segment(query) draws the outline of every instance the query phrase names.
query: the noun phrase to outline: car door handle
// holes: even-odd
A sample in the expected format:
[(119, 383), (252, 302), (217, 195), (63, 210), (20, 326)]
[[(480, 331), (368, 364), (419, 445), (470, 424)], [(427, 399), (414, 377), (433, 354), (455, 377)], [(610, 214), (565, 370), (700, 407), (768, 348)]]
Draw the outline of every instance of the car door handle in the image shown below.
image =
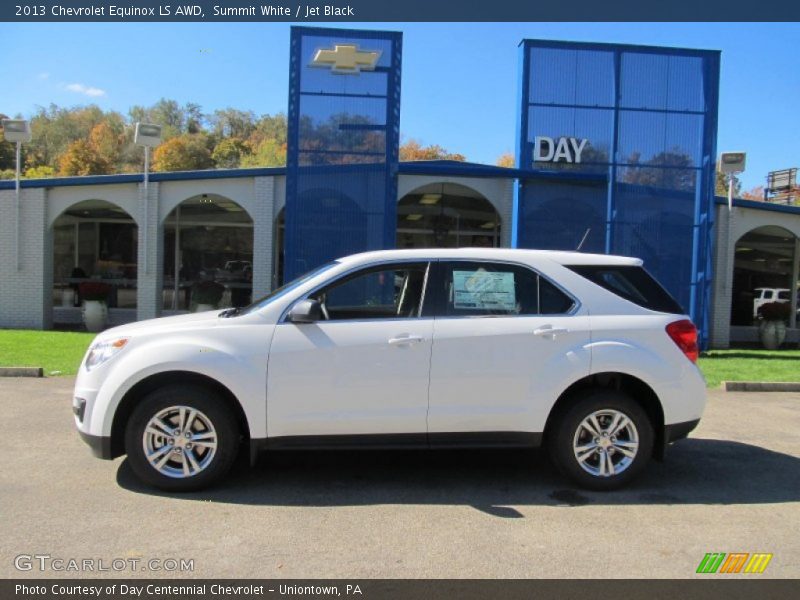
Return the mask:
[(550, 336), (554, 337), (558, 335), (563, 334), (569, 333), (569, 329), (560, 327), (543, 326), (534, 330), (533, 334), (537, 336)]
[(425, 339), (421, 336), (402, 335), (388, 339), (388, 345), (402, 345), (421, 342)]

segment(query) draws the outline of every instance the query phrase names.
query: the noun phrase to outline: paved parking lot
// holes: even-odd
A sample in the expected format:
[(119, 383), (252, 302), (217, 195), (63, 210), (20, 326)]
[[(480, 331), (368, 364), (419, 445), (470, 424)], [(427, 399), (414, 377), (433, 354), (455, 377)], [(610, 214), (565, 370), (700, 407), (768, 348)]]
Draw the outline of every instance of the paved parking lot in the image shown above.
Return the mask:
[[(690, 439), (672, 447), (664, 464), (652, 463), (646, 476), (625, 491), (603, 494), (575, 490), (552, 470), (540, 453), (524, 451), (348, 453), (296, 453), (264, 457), (253, 471), (242, 462), (226, 485), (208, 492), (169, 497), (144, 488), (135, 481), (124, 458), (112, 462), (95, 460), (73, 430), (70, 401), (72, 378), (0, 379), (0, 400), (8, 430), (0, 439), (4, 459), (0, 477), (0, 577), (75, 576), (68, 572), (18, 572), (13, 565), (16, 555), (48, 554), (55, 558), (102, 559), (107, 565), (116, 558), (194, 559), (194, 577), (410, 577), (526, 578), (531, 577), (691, 577), (706, 552), (770, 552), (775, 555), (763, 576), (800, 577), (800, 394), (712, 393), (706, 417)], [(173, 576), (177, 573), (125, 571), (120, 576)]]

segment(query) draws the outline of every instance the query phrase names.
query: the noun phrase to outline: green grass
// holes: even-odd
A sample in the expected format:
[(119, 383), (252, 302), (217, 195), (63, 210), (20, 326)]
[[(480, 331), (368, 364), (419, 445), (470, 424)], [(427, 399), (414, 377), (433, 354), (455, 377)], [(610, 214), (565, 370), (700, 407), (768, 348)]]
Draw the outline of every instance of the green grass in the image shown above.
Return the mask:
[[(22, 366), (43, 367), (46, 375), (74, 375), (94, 334), (69, 332), (14, 330), (0, 330), (0, 366)], [(771, 351), (752, 349), (711, 350), (701, 356), (698, 363), (705, 376), (708, 387), (717, 388), (722, 381), (800, 381), (800, 350), (789, 350)]]
[(95, 334), (89, 333), (19, 330), (0, 330), (0, 366), (43, 367), (45, 375), (72, 375), (76, 374), (85, 353)]
[(721, 381), (747, 381), (770, 382), (800, 381), (800, 350), (784, 350), (772, 351), (753, 349), (733, 349), (731, 350), (713, 350), (702, 354), (698, 363), (706, 379), (708, 388), (719, 388)]

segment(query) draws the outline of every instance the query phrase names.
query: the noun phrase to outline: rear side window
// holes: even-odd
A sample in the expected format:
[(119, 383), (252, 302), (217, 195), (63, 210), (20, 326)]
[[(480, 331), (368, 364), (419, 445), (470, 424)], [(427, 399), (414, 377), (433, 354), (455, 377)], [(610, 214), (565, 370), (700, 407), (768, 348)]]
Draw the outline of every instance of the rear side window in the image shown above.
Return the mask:
[(659, 312), (678, 314), (686, 313), (673, 297), (643, 268), (638, 266), (576, 265), (566, 267), (603, 288), (623, 298), (647, 309)]
[(441, 263), (440, 272), (442, 276), (440, 280), (442, 299), (441, 314), (445, 316), (506, 316), (568, 313), (574, 305), (574, 301), (550, 282), (533, 271), (522, 266), (499, 263), (455, 261)]

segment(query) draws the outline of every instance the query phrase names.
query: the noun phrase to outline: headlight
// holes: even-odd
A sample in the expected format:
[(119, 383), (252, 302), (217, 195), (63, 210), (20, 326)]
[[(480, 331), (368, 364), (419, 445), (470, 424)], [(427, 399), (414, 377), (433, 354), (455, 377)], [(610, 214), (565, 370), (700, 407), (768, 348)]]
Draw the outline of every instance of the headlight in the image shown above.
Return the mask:
[(92, 345), (88, 353), (85, 363), (86, 370), (89, 371), (95, 367), (107, 361), (123, 349), (128, 342), (130, 338), (123, 337), (121, 338), (98, 342)]

